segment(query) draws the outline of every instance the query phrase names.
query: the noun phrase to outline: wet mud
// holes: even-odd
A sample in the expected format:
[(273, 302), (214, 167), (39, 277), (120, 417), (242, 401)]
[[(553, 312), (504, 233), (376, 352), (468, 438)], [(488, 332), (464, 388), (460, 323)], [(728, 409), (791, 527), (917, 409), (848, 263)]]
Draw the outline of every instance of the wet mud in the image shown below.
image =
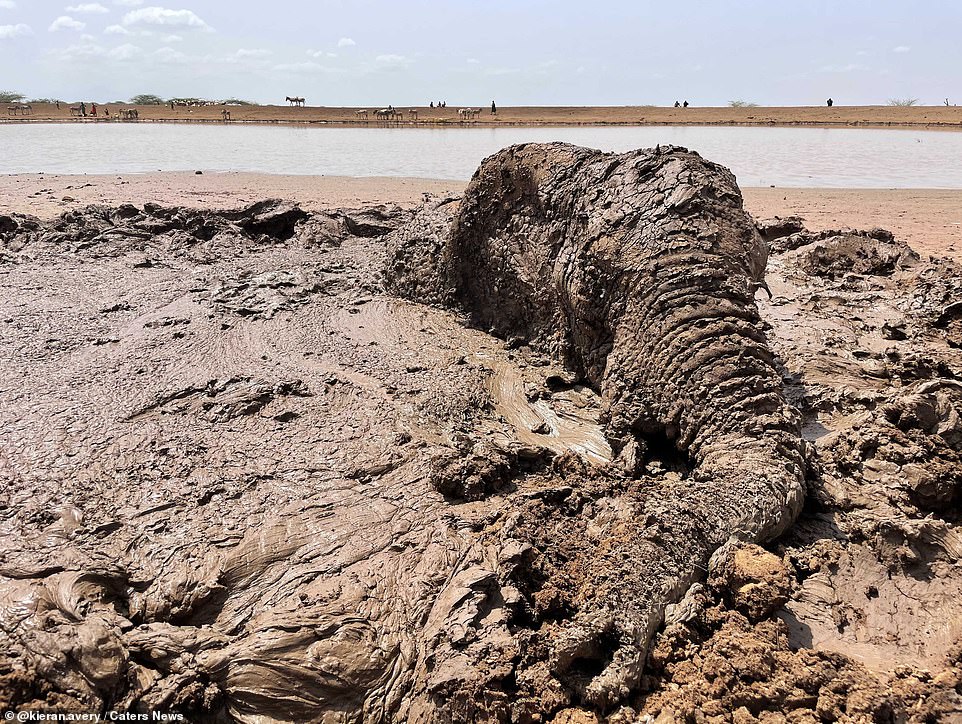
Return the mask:
[[(0, 709), (178, 711), (195, 722), (511, 721), (546, 722), (950, 721), (962, 715), (962, 350), (962, 274), (950, 261), (924, 258), (882, 231), (806, 232), (801, 221), (748, 219), (728, 173), (676, 148), (611, 157), (543, 146), (485, 163), (463, 199), (433, 199), (420, 209), (381, 207), (309, 214), (290, 203), (266, 202), (234, 212), (128, 206), (74, 210), (53, 222), (0, 215), (0, 430)], [(561, 286), (540, 282), (520, 241), (556, 250), (536, 268), (567, 270)], [(722, 334), (742, 353), (700, 354)], [(697, 320), (671, 316), (677, 299), (702, 312)]]

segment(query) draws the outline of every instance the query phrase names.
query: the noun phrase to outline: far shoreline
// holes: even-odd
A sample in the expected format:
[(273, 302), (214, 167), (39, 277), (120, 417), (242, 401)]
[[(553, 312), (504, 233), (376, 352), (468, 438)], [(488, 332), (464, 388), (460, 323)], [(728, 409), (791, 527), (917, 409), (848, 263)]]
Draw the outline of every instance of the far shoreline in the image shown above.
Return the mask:
[[(666, 126), (725, 127), (845, 128), (962, 131), (962, 108), (955, 106), (887, 106), (699, 107), (682, 108), (645, 106), (585, 107), (566, 106), (550, 107), (502, 107), (493, 115), (487, 107), (468, 120), (463, 120), (455, 107), (438, 108), (398, 106), (401, 118), (389, 121), (376, 120), (373, 115), (376, 108), (260, 106), (231, 106), (219, 104), (193, 107), (143, 106), (110, 103), (98, 106), (98, 116), (77, 117), (71, 114), (71, 105), (63, 103), (59, 109), (53, 104), (32, 104), (29, 114), (0, 116), (0, 124), (69, 123), (172, 123), (228, 125), (283, 125), (328, 128), (430, 128), (561, 127), (659, 127)], [(137, 121), (119, 120), (119, 109), (135, 109), (139, 113)], [(102, 117), (104, 107), (112, 112), (109, 118)], [(225, 120), (224, 111), (230, 112), (230, 120)], [(366, 119), (357, 112), (367, 110)]]

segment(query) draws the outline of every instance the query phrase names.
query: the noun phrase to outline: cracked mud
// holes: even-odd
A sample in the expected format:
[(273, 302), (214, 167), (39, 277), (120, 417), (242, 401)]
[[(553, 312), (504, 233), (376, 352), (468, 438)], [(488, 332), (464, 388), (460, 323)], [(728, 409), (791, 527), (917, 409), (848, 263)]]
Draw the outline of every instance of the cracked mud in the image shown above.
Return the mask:
[(181, 711), (192, 721), (660, 721), (950, 721), (962, 713), (962, 535), (962, 274), (949, 260), (925, 260), (883, 230), (808, 233), (799, 219), (751, 220), (729, 172), (675, 147), (615, 155), (551, 144), (510, 148), (485, 161), (461, 199), (435, 199), (418, 210), (382, 207), (309, 214), (285, 202), (263, 202), (233, 213), (147, 206), (87, 207), (48, 223), (17, 215), (0, 216), (0, 426), (0, 709)]

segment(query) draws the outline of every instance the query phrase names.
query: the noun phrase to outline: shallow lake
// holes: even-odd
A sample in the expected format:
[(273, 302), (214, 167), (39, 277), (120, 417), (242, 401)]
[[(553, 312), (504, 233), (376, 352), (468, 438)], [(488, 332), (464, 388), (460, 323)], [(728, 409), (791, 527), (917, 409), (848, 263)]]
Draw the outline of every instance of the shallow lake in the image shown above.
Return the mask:
[(434, 128), (366, 128), (129, 123), (0, 124), (0, 173), (129, 173), (158, 171), (239, 171), (302, 175), (401, 176), (459, 180), (469, 178), (483, 158), (510, 144), (537, 141), (562, 141), (613, 151), (668, 144), (684, 146), (733, 169), (741, 186), (782, 186), (860, 188), (962, 188), (962, 133), (941, 131), (730, 127), (640, 127)]

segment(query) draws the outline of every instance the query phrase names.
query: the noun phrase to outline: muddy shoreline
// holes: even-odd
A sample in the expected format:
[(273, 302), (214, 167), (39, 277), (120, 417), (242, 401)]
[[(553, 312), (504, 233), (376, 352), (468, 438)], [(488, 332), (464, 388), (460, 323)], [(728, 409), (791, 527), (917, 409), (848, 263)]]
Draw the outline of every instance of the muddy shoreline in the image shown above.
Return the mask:
[[(637, 541), (672, 554), (673, 523), (645, 511), (651, 500), (671, 499), (697, 478), (697, 465), (652, 433), (643, 449), (605, 439), (616, 428), (603, 379), (573, 371), (540, 334), (499, 330), (500, 317), (472, 326), (469, 310), (424, 304), (447, 289), (426, 286), (416, 254), (433, 264), (456, 256), (428, 253), (464, 190), (400, 181), (274, 180), (304, 207), (285, 201), (243, 206), (238, 193), (271, 195), (265, 177), (215, 179), (207, 174), (115, 179), (9, 177), (0, 224), (0, 397), (0, 705), (2, 709), (180, 711), (192, 721), (429, 721), (684, 722), (951, 721), (962, 714), (962, 381), (962, 275), (951, 259), (923, 259), (896, 234), (818, 230), (786, 218), (757, 222), (771, 254), (762, 287), (737, 312), (780, 396), (778, 426), (804, 454), (805, 504), (793, 526), (773, 540), (727, 544), (667, 609), (639, 680), (611, 688), (604, 675), (639, 642), (592, 611), (633, 610), (650, 569)], [(748, 208), (793, 204), (825, 213), (825, 198), (765, 189)], [(853, 227), (854, 195), (839, 195), (818, 223)], [(711, 198), (744, 226), (740, 203), (725, 176)], [(649, 203), (677, 214), (694, 198), (679, 191)], [(952, 197), (913, 192), (917, 203), (949, 204)], [(19, 217), (21, 203), (44, 219)]]
[[(358, 205), (396, 203), (409, 208), (422, 202), (425, 193), (441, 196), (461, 194), (466, 184), (453, 181), (406, 178), (373, 178), (298, 176), (244, 173), (160, 173), (93, 175), (21, 174), (0, 176), (0, 212), (30, 214), (48, 220), (67, 210), (90, 204), (153, 203), (214, 209), (231, 208), (267, 197), (285, 198), (311, 211)], [(747, 210), (759, 217), (800, 215), (811, 230), (884, 227), (925, 254), (962, 259), (962, 190), (913, 190), (762, 188), (742, 188)]]

